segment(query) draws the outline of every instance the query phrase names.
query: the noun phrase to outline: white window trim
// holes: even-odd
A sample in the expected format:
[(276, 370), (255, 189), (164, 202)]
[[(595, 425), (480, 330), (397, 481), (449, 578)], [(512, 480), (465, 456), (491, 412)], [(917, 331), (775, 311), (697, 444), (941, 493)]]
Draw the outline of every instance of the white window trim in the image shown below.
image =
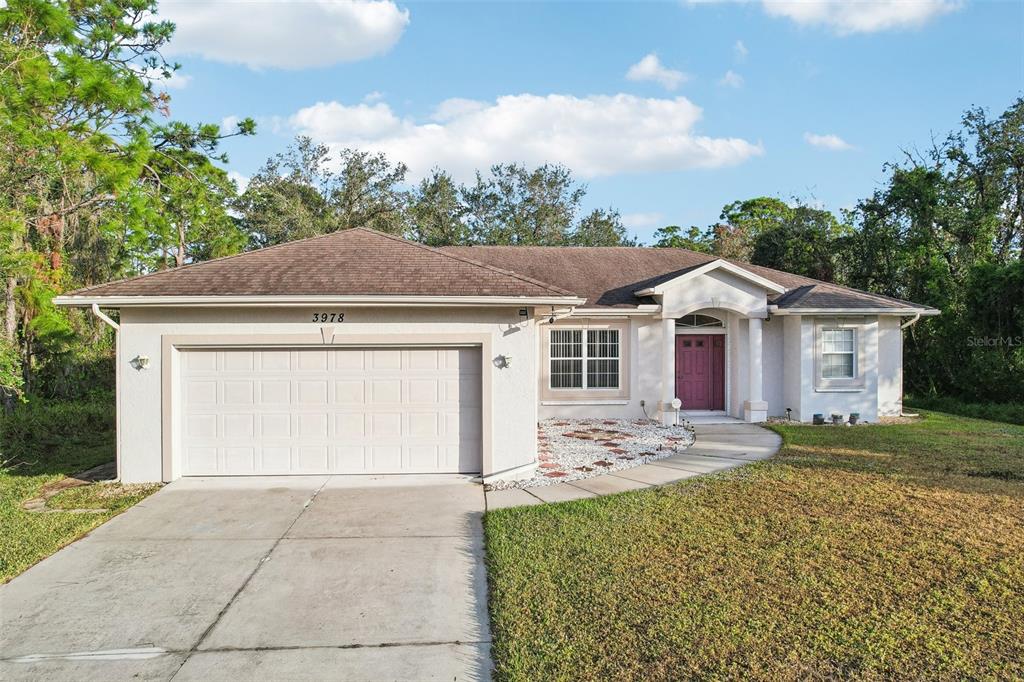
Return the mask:
[[(865, 379), (863, 371), (864, 361), (863, 335), (862, 330), (864, 323), (832, 318), (817, 321), (815, 325), (814, 362), (815, 392), (855, 392), (865, 389)], [(853, 334), (853, 377), (827, 378), (823, 376), (824, 336), (823, 332), (833, 330), (851, 330)]]
[[(580, 326), (571, 326), (562, 325), (549, 328), (547, 338), (547, 352), (546, 357), (548, 381), (547, 389), (554, 393), (581, 392), (594, 393), (599, 392), (616, 393), (623, 390), (623, 335), (622, 330), (615, 328), (599, 328)], [(575, 359), (577, 358), (553, 358), (550, 353), (553, 331), (571, 331), (578, 330), (582, 331), (581, 338), (582, 354), (580, 358), (582, 362), (582, 387), (553, 387), (552, 382), (553, 376), (551, 368), (552, 362), (556, 360)], [(614, 387), (593, 387), (587, 386), (588, 371), (587, 363), (590, 358), (587, 353), (589, 331), (614, 331), (617, 335), (618, 354), (614, 357), (593, 358), (605, 360), (618, 360), (618, 385)]]

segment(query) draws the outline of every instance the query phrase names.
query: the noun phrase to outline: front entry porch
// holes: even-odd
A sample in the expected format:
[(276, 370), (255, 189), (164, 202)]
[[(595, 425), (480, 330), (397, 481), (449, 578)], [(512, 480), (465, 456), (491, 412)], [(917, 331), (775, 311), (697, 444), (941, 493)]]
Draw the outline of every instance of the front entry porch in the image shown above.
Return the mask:
[(746, 309), (721, 305), (713, 308), (702, 308), (662, 318), (662, 388), (661, 417), (664, 424), (675, 423), (680, 416), (694, 423), (764, 422), (767, 418), (768, 406), (764, 398), (763, 337), (763, 321), (768, 316), (765, 308)]

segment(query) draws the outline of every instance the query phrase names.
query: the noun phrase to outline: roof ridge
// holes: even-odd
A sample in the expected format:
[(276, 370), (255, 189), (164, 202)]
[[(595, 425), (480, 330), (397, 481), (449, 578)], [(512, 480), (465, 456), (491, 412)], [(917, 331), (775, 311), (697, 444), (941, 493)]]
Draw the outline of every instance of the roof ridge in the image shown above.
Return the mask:
[[(608, 250), (615, 249), (627, 251), (651, 251), (682, 252), (708, 260), (702, 263), (675, 270), (673, 272), (699, 266), (715, 260), (722, 260), (743, 268), (756, 268), (804, 281), (800, 285), (786, 288), (786, 294), (802, 286), (822, 286), (835, 290), (849, 292), (908, 305), (916, 308), (933, 309), (933, 307), (894, 297), (822, 280), (740, 260), (679, 247), (631, 246), (566, 246), (544, 245), (479, 245), (446, 247), (450, 248), (471, 249), (475, 247), (510, 249), (532, 248), (555, 249)], [(650, 281), (672, 273), (664, 273), (642, 281)], [(775, 283), (785, 287), (782, 282), (776, 281)]]
[(448, 258), (486, 269), (507, 276), (513, 277), (525, 282), (545, 288), (555, 293), (572, 296), (574, 293), (551, 284), (502, 268), (484, 263), (458, 254), (446, 253), (443, 248), (433, 247), (417, 242), (362, 226), (350, 229), (357, 229), (388, 238), (408, 245), (417, 247)]

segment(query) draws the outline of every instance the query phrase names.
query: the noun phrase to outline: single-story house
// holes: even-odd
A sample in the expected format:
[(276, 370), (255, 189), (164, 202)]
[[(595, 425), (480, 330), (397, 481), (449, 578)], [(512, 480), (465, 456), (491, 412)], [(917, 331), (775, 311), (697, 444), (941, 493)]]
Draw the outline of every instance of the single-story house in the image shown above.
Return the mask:
[[(486, 478), (523, 476), (536, 466), (538, 419), (577, 417), (675, 420), (681, 415), (726, 415), (757, 423), (775, 415), (808, 422), (814, 413), (858, 413), (865, 422), (902, 412), (902, 328), (936, 309), (683, 249), (612, 247), (429, 247), (367, 229), (359, 228), (86, 288), (56, 298), (59, 305), (88, 307), (117, 330), (118, 475), (126, 482), (168, 481), (186, 476), (320, 474), (473, 473)], [(117, 323), (103, 310), (119, 310)]]

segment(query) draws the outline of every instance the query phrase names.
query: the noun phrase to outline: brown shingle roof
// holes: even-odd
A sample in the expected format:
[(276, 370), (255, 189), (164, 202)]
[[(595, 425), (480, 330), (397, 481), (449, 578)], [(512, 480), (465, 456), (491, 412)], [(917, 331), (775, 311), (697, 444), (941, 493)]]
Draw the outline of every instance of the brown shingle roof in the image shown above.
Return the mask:
[(523, 275), (507, 271), (498, 266), (480, 263), (465, 255), (443, 251), (365, 228), (356, 228), (325, 235), (74, 291), (66, 296), (214, 296), (365, 295), (551, 297), (572, 296), (570, 292)]
[[(556, 285), (587, 299), (586, 307), (633, 307), (654, 301), (636, 297), (633, 292), (667, 281), (718, 258), (711, 255), (674, 248), (601, 247), (472, 246), (468, 247), (446, 247), (440, 250), (499, 266)], [(917, 309), (928, 311), (927, 307), (738, 261), (729, 261), (787, 289), (785, 294), (769, 296), (769, 301), (783, 308), (828, 308), (851, 309), (862, 308)]]
[[(562, 247), (484, 246), (433, 248), (365, 228), (357, 228), (78, 290), (66, 297), (308, 296), (363, 296), (585, 297), (587, 307), (628, 308), (655, 301), (637, 297), (633, 292), (657, 285), (716, 259), (711, 255), (680, 249), (621, 247)], [(787, 292), (768, 299), (783, 308), (912, 308), (927, 312), (927, 307), (745, 263), (733, 263), (786, 288)]]

